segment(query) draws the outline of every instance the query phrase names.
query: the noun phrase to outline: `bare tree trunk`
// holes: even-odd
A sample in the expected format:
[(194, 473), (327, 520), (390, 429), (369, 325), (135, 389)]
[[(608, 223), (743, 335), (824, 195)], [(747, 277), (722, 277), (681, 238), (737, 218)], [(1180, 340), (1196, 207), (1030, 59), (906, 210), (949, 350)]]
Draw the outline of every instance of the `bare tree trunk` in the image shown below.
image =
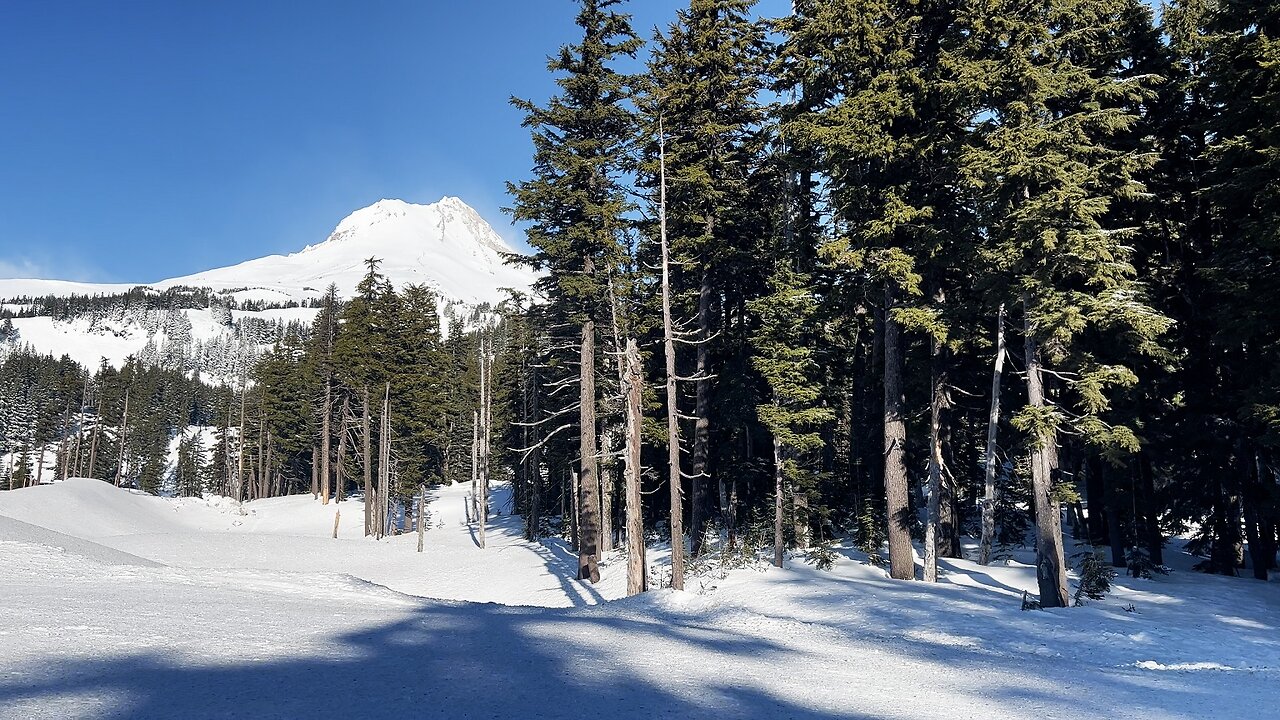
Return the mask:
[(625, 354), (627, 370), (625, 478), (626, 497), (627, 595), (634, 595), (645, 591), (647, 586), (640, 475), (641, 471), (641, 426), (643, 421), (642, 400), (644, 385), (643, 372), (635, 339), (628, 339)]
[(601, 511), (600, 550), (602, 555), (610, 552), (614, 549), (613, 544), (613, 520), (614, 488), (615, 482), (613, 457), (614, 453), (613, 444), (613, 436), (611, 432), (606, 432), (601, 439), (601, 454), (605, 459), (600, 468), (601, 482)]
[(340, 508), (335, 510), (335, 516), (333, 528), (333, 539), (337, 539), (339, 534), (340, 514)]
[(417, 531), (418, 537), (417, 548), (417, 552), (422, 553), (424, 549), (424, 539), (426, 515), (426, 505), (425, 496), (426, 488), (425, 484), (421, 484), (419, 490), (419, 494), (417, 506)]
[(377, 536), (380, 540), (388, 531), (390, 492), (390, 462), (391, 448), (389, 402), (390, 382), (385, 385), (384, 401), (380, 421), (379, 454), (379, 472), (378, 503), (376, 519), (378, 524)]
[(779, 568), (783, 567), (784, 550), (783, 517), (784, 473), (782, 445), (775, 434), (773, 442), (774, 472), (775, 486), (774, 521), (774, 565)]
[(692, 493), (690, 542), (692, 557), (701, 555), (706, 523), (706, 502), (707, 486), (710, 480), (709, 465), (709, 440), (711, 407), (710, 352), (710, 340), (712, 333), (711, 305), (712, 291), (709, 272), (703, 272), (700, 288), (697, 318), (700, 336), (696, 349), (695, 374), (695, 414), (692, 459), (691, 489)]
[(792, 489), (792, 515), (793, 535), (795, 539), (795, 547), (800, 550), (805, 550), (809, 548), (811, 543), (811, 533), (809, 521), (809, 511), (810, 503), (808, 494), (793, 484)]
[[(580, 429), (579, 524), (579, 568), (578, 577), (594, 583), (599, 581), (600, 575), (598, 567), (600, 526), (599, 519), (600, 487), (598, 469), (596, 425), (595, 350), (595, 322), (587, 319), (582, 326), (580, 354)], [(588, 276), (593, 270), (589, 258), (586, 264)]]
[(273, 438), (272, 434), (268, 429), (267, 433), (265, 462), (261, 476), (262, 487), (261, 488), (260, 497), (269, 497), (271, 493), (271, 479), (273, 468)]
[(472, 453), (471, 494), (468, 513), (469, 521), (475, 521), (478, 514), (479, 472), (479, 409), (473, 411), (473, 426)]
[(332, 384), (326, 376), (322, 410), (321, 437), (321, 461), (320, 484), (322, 505), (328, 505), (330, 497), (330, 487), (332, 475), (331, 462), (331, 444)]
[(130, 397), (130, 392), (127, 388), (126, 393), (125, 404), (120, 427), (118, 433), (119, 447), (115, 485), (121, 488), (124, 468), (125, 451), (127, 442), (127, 433)]
[[(532, 428), (533, 434), (529, 442), (525, 442), (525, 447), (533, 447), (528, 458), (528, 462), (531, 473), (531, 495), (530, 512), (528, 517), (529, 539), (536, 541), (540, 536), (541, 491), (542, 485), (540, 441), (538, 437), (538, 432), (536, 426)], [(530, 398), (530, 421), (539, 417), (538, 376), (537, 370), (533, 369), (530, 375), (528, 391)]]
[(362, 431), (362, 447), (363, 471), (365, 536), (374, 534), (374, 518), (373, 513), (376, 500), (373, 484), (372, 471), (373, 467), (372, 462), (370, 404), (371, 400), (368, 387), (363, 388)]
[[(1059, 503), (1053, 494), (1052, 483), (1057, 464), (1057, 429), (1049, 428), (1042, 432), (1031, 452), (1032, 487), (1035, 511), (1037, 546), (1037, 574), (1041, 607), (1068, 607), (1069, 597), (1063, 549)], [(1046, 406), (1043, 384), (1041, 351), (1031, 317), (1029, 296), (1024, 293), (1023, 300), (1025, 319), (1025, 349), (1029, 404), (1038, 411)]]
[(886, 284), (884, 316), (884, 450), (885, 454), (884, 480), (886, 492), (890, 565), (890, 576), (895, 579), (914, 579), (915, 573), (909, 526), (908, 480), (905, 458), (906, 431), (902, 382), (903, 361), (901, 343), (901, 325), (891, 316), (895, 305), (892, 287)]
[(995, 531), (995, 510), (998, 499), (996, 482), (997, 464), (997, 435), (1000, 412), (1001, 381), (1006, 348), (1004, 328), (1005, 308), (1003, 303), (999, 306), (997, 324), (996, 355), (994, 359), (991, 400), (987, 431), (985, 462), (985, 481), (982, 508), (982, 531), (979, 555), (979, 564), (986, 565), (990, 564)]
[(927, 503), (927, 520), (925, 532), (923, 578), (924, 582), (937, 582), (937, 563), (942, 495), (942, 457), (940, 419), (944, 404), (944, 377), (941, 371), (941, 360), (942, 346), (936, 338), (931, 338), (931, 384), (929, 454), (928, 472), (929, 492)]
[(344, 394), (335, 473), (335, 502), (340, 502), (345, 498), (346, 478), (346, 460), (348, 437), (348, 423), (350, 416), (349, 398)]
[(660, 182), (659, 215), (660, 243), (662, 267), (662, 302), (665, 368), (665, 382), (667, 413), (668, 476), (670, 496), (671, 585), (674, 589), (684, 590), (684, 556), (682, 482), (680, 455), (680, 437), (678, 419), (678, 405), (675, 344), (671, 305), (669, 243), (667, 229), (665, 151), (665, 136), (660, 124), (659, 137)]
[(480, 524), (480, 548), (484, 551), (485, 541), (485, 520), (489, 514), (489, 490), (488, 486), (489, 474), (489, 376), (488, 372), (489, 358), (484, 346), (484, 334), (480, 333), (480, 482), (479, 493), (476, 497), (476, 519)]
[(37, 449), (41, 456), (36, 457), (36, 475), (35, 482), (32, 482), (33, 486), (38, 486), (45, 478), (45, 446), (41, 444)]
[(265, 404), (266, 388), (262, 386), (261, 391), (257, 450), (255, 458), (256, 473), (251, 488), (256, 499), (263, 498), (265, 469), (264, 465), (266, 424), (265, 417)]
[(486, 547), (486, 533), (488, 506), (487, 484), (488, 480), (489, 430), (489, 403), (488, 354), (485, 347), (485, 339), (482, 333), (479, 343), (480, 353), (479, 361), (480, 377), (480, 431), (479, 492), (477, 510), (477, 518), (479, 525), (479, 545), (482, 550)]
[[(65, 480), (68, 476), (68, 471), (70, 462), (69, 439), (69, 433), (71, 413), (71, 405), (69, 400), (64, 411), (64, 420), (57, 455), (57, 468), (54, 470), (56, 475), (55, 480)], [(83, 409), (83, 402), (81, 406)]]
[(579, 473), (575, 470), (571, 470), (570, 474), (571, 486), (570, 498), (572, 515), (571, 538), (574, 550), (578, 552), (581, 546), (580, 523), (581, 525), (580, 510)]
[(97, 413), (93, 432), (90, 445), (88, 477), (95, 478), (98, 442), (102, 419), (103, 400), (101, 390), (99, 394)]

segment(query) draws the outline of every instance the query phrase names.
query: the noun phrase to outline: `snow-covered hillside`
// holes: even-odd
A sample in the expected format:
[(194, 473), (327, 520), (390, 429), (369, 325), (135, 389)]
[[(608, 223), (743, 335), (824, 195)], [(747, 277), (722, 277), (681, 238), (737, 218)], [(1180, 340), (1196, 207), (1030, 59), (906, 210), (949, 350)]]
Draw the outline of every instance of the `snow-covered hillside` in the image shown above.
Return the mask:
[[(529, 270), (504, 264), (504, 256), (513, 251), (477, 212), (457, 198), (447, 197), (434, 204), (422, 205), (385, 199), (345, 217), (326, 240), (289, 255), (273, 255), (227, 267), (145, 284), (94, 284), (41, 279), (0, 279), (0, 303), (22, 297), (119, 295), (137, 286), (158, 292), (181, 287), (207, 288), (229, 304), (254, 304), (267, 310), (235, 310), (233, 320), (254, 319), (267, 323), (297, 321), (310, 322), (316, 311), (308, 306), (321, 297), (329, 283), (336, 284), (341, 296), (350, 297), (367, 269), (364, 261), (373, 256), (381, 260), (379, 269), (397, 288), (409, 284), (427, 284), (437, 291), (444, 305), (468, 307), (497, 303), (507, 297), (506, 289), (527, 291), (535, 276)], [(50, 316), (13, 318), (18, 343), (28, 344), (38, 351), (71, 358), (93, 369), (102, 360), (119, 367), (127, 356), (143, 353), (151, 343), (151, 352), (162, 355), (173, 338), (158, 328), (173, 318), (150, 319), (136, 312), (120, 312), (111, 317), (56, 320)], [(214, 308), (181, 310), (187, 317), (179, 322), (190, 330), (179, 339), (197, 352), (196, 344), (223, 344), (235, 330), (224, 311)], [(2, 307), (20, 313), (26, 306), (7, 302)]]
[[(498, 485), (487, 549), (480, 550), (463, 516), (464, 485), (436, 490), (422, 555), (411, 533), (376, 542), (361, 536), (359, 502), (324, 506), (306, 495), (235, 504), (223, 499), (162, 499), (87, 480), (71, 481), (0, 493), (0, 647), (0, 718), (329, 718), (398, 715), (440, 718), (735, 718), (758, 719), (982, 718), (1191, 720), (1272, 717), (1280, 684), (1280, 612), (1274, 584), (1193, 573), (1189, 556), (1170, 548), (1174, 573), (1151, 580), (1120, 579), (1110, 597), (1081, 608), (1021, 611), (1021, 593), (1035, 588), (1035, 569), (1021, 562), (985, 568), (964, 560), (944, 560), (938, 585), (893, 580), (846, 547), (829, 573), (792, 558), (785, 570), (759, 567), (722, 572), (708, 566), (691, 578), (689, 592), (656, 591), (622, 600), (625, 567), (617, 556), (602, 565), (603, 581), (592, 587), (573, 579), (574, 559), (558, 539), (532, 544), (520, 538), (520, 521), (506, 513), (507, 488)], [(340, 506), (339, 539), (330, 536)]]

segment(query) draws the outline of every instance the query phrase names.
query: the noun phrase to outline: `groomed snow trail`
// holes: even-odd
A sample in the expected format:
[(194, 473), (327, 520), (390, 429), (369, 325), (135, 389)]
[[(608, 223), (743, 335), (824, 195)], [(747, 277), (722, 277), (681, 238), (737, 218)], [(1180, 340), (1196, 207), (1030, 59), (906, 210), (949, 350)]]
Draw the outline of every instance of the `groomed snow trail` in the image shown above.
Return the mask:
[[(889, 581), (881, 571), (846, 558), (827, 574), (792, 560), (790, 570), (745, 570), (701, 579), (702, 593), (658, 591), (642, 597), (586, 606), (619, 595), (623, 563), (607, 562), (601, 586), (585, 589), (571, 577), (573, 562), (561, 545), (524, 544), (515, 518), (496, 514), (485, 551), (477, 548), (462, 517), (466, 487), (442, 488), (433, 501), (427, 553), (417, 554), (414, 534), (377, 542), (362, 537), (359, 504), (343, 503), (343, 538), (332, 540), (332, 510), (306, 496), (245, 504), (150, 498), (87, 480), (0, 494), (0, 514), (27, 524), (0, 523), (0, 648), (0, 718), (344, 718), (395, 715), (436, 718), (1082, 718), (1256, 718), (1272, 712), (1280, 682), (1280, 584), (1176, 573), (1168, 578), (1123, 583), (1112, 599), (1078, 609), (1020, 613), (1016, 598), (1035, 581), (1029, 568), (1017, 564), (993, 569), (952, 561), (937, 586)], [(415, 597), (503, 600), (501, 604)]]

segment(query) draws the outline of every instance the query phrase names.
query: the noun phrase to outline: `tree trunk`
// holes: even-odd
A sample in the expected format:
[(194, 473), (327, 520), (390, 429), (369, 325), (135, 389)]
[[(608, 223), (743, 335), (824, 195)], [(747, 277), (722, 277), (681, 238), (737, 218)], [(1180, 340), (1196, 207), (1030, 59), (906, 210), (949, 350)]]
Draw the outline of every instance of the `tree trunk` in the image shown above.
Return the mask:
[(700, 287), (697, 320), (699, 328), (699, 340), (696, 346), (695, 383), (695, 416), (692, 455), (690, 552), (693, 557), (700, 556), (705, 533), (706, 501), (707, 486), (710, 480), (709, 465), (709, 439), (711, 406), (710, 354), (712, 289), (709, 271), (704, 271)]
[(424, 549), (426, 514), (426, 503), (425, 496), (426, 488), (425, 484), (421, 484), (419, 490), (419, 494), (417, 506), (417, 533), (418, 537), (417, 548), (417, 552), (422, 553)]
[(1108, 472), (1106, 460), (1100, 460), (1097, 466), (1100, 481), (1104, 490), (1105, 513), (1108, 531), (1108, 540), (1111, 551), (1113, 567), (1126, 567), (1126, 551), (1119, 510), (1119, 500), (1116, 490), (1116, 481), (1115, 473)]
[(665, 137), (660, 127), (659, 139), (660, 181), (659, 222), (662, 269), (662, 302), (667, 419), (668, 477), (670, 505), (671, 584), (674, 589), (684, 590), (684, 546), (682, 520), (683, 513), (681, 468), (675, 345), (671, 305), (669, 244), (667, 230), (665, 154)]
[(1155, 491), (1154, 475), (1150, 457), (1145, 451), (1140, 454), (1138, 461), (1138, 468), (1142, 490), (1145, 537), (1149, 557), (1152, 563), (1158, 566), (1163, 565), (1163, 539), (1159, 523), (1158, 506)]
[(321, 438), (321, 452), (320, 493), (322, 505), (328, 505), (330, 497), (330, 487), (332, 474), (330, 465), (331, 445), (332, 384), (326, 377), (322, 409)]
[(373, 465), (372, 460), (370, 403), (371, 399), (368, 387), (366, 385), (362, 391), (363, 406), (362, 413), (362, 445), (365, 536), (373, 534), (373, 512), (376, 501), (372, 476)]
[[(595, 324), (593, 320), (588, 320), (583, 323), (581, 335), (580, 359), (580, 465), (578, 502), (579, 508), (579, 563), (578, 578), (594, 583), (599, 581), (600, 575), (598, 567), (600, 522), (599, 523), (600, 491), (597, 455), (595, 365)], [(591, 263), (587, 261), (587, 274), (591, 274)]]
[(391, 467), (390, 457), (391, 451), (391, 440), (389, 402), (390, 382), (385, 385), (384, 400), (380, 422), (378, 471), (379, 480), (378, 493), (378, 504), (376, 517), (378, 525), (377, 536), (380, 540), (389, 532), (390, 477)]
[(263, 386), (260, 399), (260, 408), (257, 449), (255, 460), (256, 473), (251, 487), (256, 499), (263, 497), (263, 489), (265, 485), (264, 477), (266, 471), (264, 466), (266, 433), (265, 405), (266, 390)]
[(102, 394), (100, 390), (99, 396), (97, 413), (93, 432), (90, 445), (88, 477), (92, 478), (96, 478), (96, 464), (99, 434), (102, 422), (102, 411), (103, 403)]
[(914, 564), (909, 525), (911, 519), (908, 500), (908, 482), (905, 458), (906, 431), (902, 382), (903, 362), (901, 343), (901, 326), (892, 316), (894, 301), (892, 286), (885, 286), (884, 344), (884, 481), (887, 505), (890, 576), (895, 579), (914, 579)]
[(945, 379), (941, 366), (942, 344), (935, 338), (931, 338), (931, 385), (929, 441), (927, 520), (925, 531), (923, 577), (925, 582), (936, 582), (938, 548), (941, 541), (940, 532), (940, 511), (942, 503), (942, 479), (941, 416), (945, 403)]
[(642, 406), (644, 386), (644, 378), (637, 345), (634, 339), (628, 339), (626, 347), (627, 379), (627, 407), (625, 461), (627, 569), (627, 595), (634, 595), (645, 591), (647, 586), (641, 491), (641, 426), (643, 421)]
[(775, 494), (774, 513), (774, 565), (779, 568), (783, 567), (784, 550), (783, 519), (784, 472), (783, 461), (783, 449), (780, 441), (775, 434), (773, 443)]
[[(115, 485), (121, 488), (123, 478), (125, 453), (127, 442), (127, 433), (129, 409), (130, 397), (130, 392), (127, 388), (126, 393), (124, 409), (118, 435), (119, 447)], [(243, 433), (243, 396), (242, 399), (242, 419), (241, 421)]]
[[(1035, 506), (1037, 570), (1041, 607), (1068, 607), (1069, 596), (1062, 542), (1061, 520), (1059, 504), (1053, 493), (1052, 483), (1057, 464), (1057, 428), (1047, 428), (1041, 432), (1031, 452), (1032, 487)], [(1043, 384), (1041, 351), (1031, 317), (1029, 297), (1024, 293), (1023, 300), (1025, 319), (1025, 350), (1029, 405), (1038, 410), (1046, 407)]]
[(350, 417), (349, 397), (344, 394), (335, 472), (335, 502), (341, 503), (345, 497), (346, 483), (346, 460), (348, 436), (348, 421)]
[(611, 433), (605, 433), (601, 440), (602, 446), (602, 456), (606, 459), (601, 468), (601, 515), (600, 548), (602, 555), (613, 550), (613, 499), (615, 479), (614, 479), (612, 458), (613, 454), (612, 437)]
[(792, 486), (792, 515), (793, 534), (795, 541), (795, 547), (800, 550), (807, 550), (811, 544), (811, 536), (809, 514), (810, 502), (808, 494), (799, 488)]
[(490, 412), (489, 407), (489, 367), (488, 354), (485, 348), (485, 340), (482, 334), (480, 341), (480, 408), (479, 488), (477, 515), (479, 526), (479, 544), (481, 549), (486, 548), (486, 537), (488, 506), (488, 472), (490, 432), (489, 427)]
[(475, 409), (473, 413), (473, 432), (471, 452), (471, 492), (468, 509), (468, 522), (475, 522), (478, 515), (479, 473), (479, 410)]
[(1095, 455), (1085, 462), (1085, 497), (1088, 513), (1086, 519), (1087, 533), (1090, 546), (1101, 546), (1107, 543), (1106, 503), (1102, 480), (1101, 459)]
[(273, 467), (273, 438), (272, 434), (268, 429), (266, 443), (265, 459), (261, 481), (262, 485), (260, 495), (260, 497), (269, 497), (271, 490), (271, 479)]
[[(541, 469), (541, 451), (537, 428), (534, 425), (532, 437), (525, 447), (530, 447), (531, 442), (533, 448), (530, 452), (528, 461), (531, 472), (531, 494), (530, 513), (528, 517), (529, 539), (535, 541), (540, 538), (540, 525), (542, 478)], [(539, 418), (539, 394), (537, 389), (539, 380), (537, 370), (532, 369), (529, 380), (530, 412), (529, 421)]]

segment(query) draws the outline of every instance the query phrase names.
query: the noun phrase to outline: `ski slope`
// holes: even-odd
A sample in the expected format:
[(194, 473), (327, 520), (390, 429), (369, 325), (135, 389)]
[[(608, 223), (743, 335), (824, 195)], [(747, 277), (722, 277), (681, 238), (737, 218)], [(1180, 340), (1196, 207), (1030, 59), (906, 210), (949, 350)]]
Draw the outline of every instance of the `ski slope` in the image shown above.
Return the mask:
[(88, 480), (74, 480), (0, 494), (0, 647), (0, 718), (340, 718), (377, 716), (502, 718), (1262, 718), (1274, 711), (1280, 679), (1280, 584), (1194, 574), (1182, 568), (1154, 581), (1123, 581), (1111, 597), (1083, 608), (1021, 612), (1018, 598), (1034, 584), (1033, 569), (1018, 563), (986, 569), (964, 561), (945, 561), (940, 584), (897, 582), (848, 553), (827, 573), (791, 559), (786, 570), (756, 568), (696, 575), (688, 592), (657, 591), (622, 600), (625, 566), (616, 556), (604, 565), (602, 582), (592, 588), (572, 579), (574, 560), (561, 542), (527, 543), (504, 508), (506, 488), (497, 487), (487, 549), (479, 550), (464, 517), (465, 486), (440, 488), (433, 497), (425, 553), (417, 554), (415, 534), (374, 541), (361, 536), (359, 503), (342, 502), (339, 539), (331, 538), (334, 510), (306, 496), (251, 502), (153, 498)]

